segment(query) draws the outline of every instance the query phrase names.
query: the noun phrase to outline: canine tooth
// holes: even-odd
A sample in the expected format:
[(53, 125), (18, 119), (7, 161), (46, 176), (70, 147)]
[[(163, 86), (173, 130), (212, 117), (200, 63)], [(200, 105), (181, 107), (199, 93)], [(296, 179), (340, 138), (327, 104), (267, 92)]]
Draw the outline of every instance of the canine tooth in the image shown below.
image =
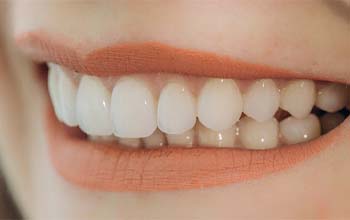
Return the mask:
[(156, 104), (154, 96), (149, 88), (143, 81), (129, 77), (124, 77), (117, 82), (112, 92), (111, 111), (112, 119), (114, 127), (114, 132), (116, 136), (124, 138), (141, 138), (150, 136), (154, 132), (157, 127)]
[(158, 129), (156, 129), (156, 130), (151, 136), (144, 138), (143, 139), (144, 146), (147, 148), (155, 148), (162, 147), (166, 145), (166, 138), (164, 133), (163, 133)]
[(62, 118), (61, 107), (59, 103), (58, 85), (59, 81), (59, 74), (57, 71), (58, 65), (52, 63), (48, 63), (49, 68), (48, 77), (48, 87), (49, 93), (54, 110), (57, 117), (61, 122), (62, 120)]
[(239, 137), (241, 142), (246, 148), (260, 150), (273, 148), (278, 145), (278, 134), (279, 130), (278, 125), (278, 121), (274, 118), (264, 122), (258, 122), (253, 119), (248, 117), (244, 117), (244, 118), (240, 120), (238, 124), (239, 128)]
[(167, 134), (167, 141), (168, 145), (175, 146), (188, 147), (192, 147), (193, 144), (195, 144), (195, 133), (194, 129), (192, 129), (180, 134)]
[(316, 88), (315, 83), (311, 80), (294, 80), (289, 82), (286, 87), (282, 89), (281, 93), (280, 106), (283, 109), (287, 111), (293, 116), (297, 118), (303, 118), (307, 116), (311, 111), (315, 103), (316, 99)]
[(60, 70), (59, 77), (58, 76), (59, 80), (57, 87), (58, 91), (58, 97), (61, 108), (61, 116), (64, 123), (69, 126), (73, 127), (78, 125), (78, 123), (76, 113), (76, 102), (77, 90), (77, 86), (73, 80), (67, 73), (68, 70), (58, 67), (59, 72)]
[(80, 82), (77, 95), (77, 117), (79, 126), (85, 133), (89, 135), (104, 136), (108, 136), (112, 134), (112, 127), (110, 115), (110, 93), (99, 79), (99, 78), (92, 76), (83, 76)]
[(142, 147), (142, 144), (141, 139), (137, 138), (118, 138), (118, 143), (121, 145), (128, 147), (137, 148)]
[(210, 129), (207, 128), (199, 123), (198, 127), (197, 128), (198, 142), (199, 146), (223, 147), (235, 147), (236, 131), (236, 126), (230, 128), (223, 131), (214, 131)]
[(314, 114), (309, 114), (306, 118), (302, 119), (298, 119), (292, 116), (280, 122), (280, 131), (283, 139), (286, 144), (295, 144), (304, 142), (312, 140), (320, 136), (321, 134), (321, 128), (319, 120)]
[(195, 99), (192, 94), (185, 85), (178, 83), (170, 83), (164, 87), (161, 92), (158, 104), (158, 126), (160, 130), (168, 134), (181, 134), (193, 128), (196, 122), (196, 104)]
[(322, 88), (318, 91), (317, 96), (316, 106), (321, 109), (325, 111), (333, 113), (334, 112), (336, 112), (340, 110), (346, 106), (348, 102), (348, 95), (347, 86), (342, 84), (334, 83), (330, 83), (330, 84)]
[(322, 116), (320, 120), (322, 129), (322, 133), (327, 133), (335, 128), (342, 123), (345, 119), (344, 115), (343, 115), (339, 113), (326, 113), (326, 114)]
[(206, 127), (216, 131), (219, 131), (231, 128), (239, 119), (242, 113), (243, 107), (242, 95), (239, 89), (234, 80), (228, 79), (209, 79), (203, 87), (200, 92), (198, 100), (198, 113), (199, 121)]
[(279, 91), (275, 84), (273, 80), (269, 79), (263, 79), (255, 82), (247, 91), (243, 96), (244, 106), (244, 113), (248, 116), (256, 120), (257, 121), (262, 122), (271, 119), (277, 111), (279, 107), (280, 101), (280, 96)]

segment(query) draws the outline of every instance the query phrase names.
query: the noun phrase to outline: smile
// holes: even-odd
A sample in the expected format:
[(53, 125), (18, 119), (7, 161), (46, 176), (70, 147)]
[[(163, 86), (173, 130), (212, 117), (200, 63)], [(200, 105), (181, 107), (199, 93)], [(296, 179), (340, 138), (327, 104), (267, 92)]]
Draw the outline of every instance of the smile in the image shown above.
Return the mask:
[(347, 135), (348, 123), (344, 123), (348, 115), (349, 92), (346, 80), (333, 78), (329, 75), (324, 75), (317, 78), (305, 78), (303, 74), (237, 61), (227, 57), (209, 53), (176, 48), (157, 43), (123, 44), (96, 50), (83, 55), (78, 50), (55, 41), (43, 34), (26, 34), (18, 39), (18, 44), (38, 61), (48, 63), (48, 93), (51, 99), (51, 104), (48, 108), (47, 127), (52, 161), (59, 173), (70, 182), (87, 188), (111, 191), (153, 191), (189, 189), (225, 185), (258, 178), (293, 167), (329, 147), (334, 146), (341, 136)]

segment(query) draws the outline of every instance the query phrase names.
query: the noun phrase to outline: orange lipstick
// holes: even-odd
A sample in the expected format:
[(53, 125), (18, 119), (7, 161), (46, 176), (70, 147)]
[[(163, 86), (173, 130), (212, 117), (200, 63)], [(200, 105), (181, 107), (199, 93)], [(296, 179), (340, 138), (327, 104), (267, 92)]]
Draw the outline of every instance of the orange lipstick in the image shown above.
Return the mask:
[[(260, 178), (267, 175), (293, 167), (310, 158), (328, 147), (336, 146), (337, 141), (345, 137), (350, 125), (344, 123), (332, 132), (317, 139), (312, 142), (262, 151), (200, 147), (186, 148), (172, 147), (157, 149), (126, 149), (116, 145), (90, 142), (75, 129), (67, 128), (56, 120), (51, 105), (48, 109), (47, 124), (47, 133), (51, 159), (56, 169), (64, 178), (73, 183), (93, 190), (114, 191), (145, 191), (178, 190), (218, 186)], [(261, 65), (251, 64), (235, 60), (231, 58), (210, 53), (176, 48), (158, 43), (135, 43), (117, 45), (95, 50), (88, 53), (78, 46), (68, 46), (56, 40), (41, 32), (32, 32), (19, 37), (16, 41), (22, 49), (38, 61), (55, 62), (81, 73), (103, 76), (139, 73), (154, 73), (165, 72), (216, 77), (228, 77), (244, 79), (255, 78), (303, 78), (303, 74), (283, 70)], [(325, 75), (316, 79), (327, 80), (332, 75)], [(334, 79), (340, 81), (343, 79)]]

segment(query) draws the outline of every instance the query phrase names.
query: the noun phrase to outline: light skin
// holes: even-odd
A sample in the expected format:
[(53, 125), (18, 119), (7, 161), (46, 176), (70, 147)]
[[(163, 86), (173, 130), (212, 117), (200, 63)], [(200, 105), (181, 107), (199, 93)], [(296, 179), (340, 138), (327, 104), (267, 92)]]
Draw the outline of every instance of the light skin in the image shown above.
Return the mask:
[(29, 31), (44, 30), (70, 42), (79, 42), (86, 52), (113, 43), (154, 41), (181, 48), (198, 49), (225, 55), (252, 63), (263, 64), (303, 73), (306, 79), (332, 73), (332, 77), (350, 82), (350, 34), (349, 17), (339, 12), (338, 6), (327, 1), (223, 1), (219, 3), (212, 1), (123, 1), (104, 2), (80, 1), (30, 1), (14, 1), (8, 11), (11, 21), (1, 39), (6, 49), (1, 51), (0, 70), (0, 156), (3, 169), (17, 203), (26, 217), (38, 219), (194, 219), (270, 218), (316, 219), (323, 218), (332, 219), (349, 217), (350, 180), (347, 168), (350, 164), (348, 157), (350, 140), (345, 138), (338, 141), (336, 146), (331, 147), (309, 160), (290, 169), (256, 180), (219, 187), (181, 191), (136, 193), (132, 192), (125, 193), (92, 191), (81, 188), (63, 180), (55, 171), (48, 156), (48, 149), (44, 125), (45, 105), (47, 101), (47, 91), (39, 79), (30, 57), (24, 56), (14, 43), (14, 38)]

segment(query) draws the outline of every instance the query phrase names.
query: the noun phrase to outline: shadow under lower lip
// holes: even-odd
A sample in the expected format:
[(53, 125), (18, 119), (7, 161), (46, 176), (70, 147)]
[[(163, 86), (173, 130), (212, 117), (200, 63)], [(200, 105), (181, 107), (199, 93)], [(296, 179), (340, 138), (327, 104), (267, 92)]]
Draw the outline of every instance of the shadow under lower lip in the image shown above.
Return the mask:
[(340, 136), (345, 134), (344, 129), (345, 123), (328, 134), (308, 143), (278, 148), (262, 151), (255, 151), (234, 149), (204, 148), (197, 147), (191, 148), (181, 148), (139, 149), (125, 149), (109, 144), (102, 144), (87, 141), (82, 133), (74, 129), (68, 129), (56, 120), (51, 106), (49, 106), (47, 117), (47, 132), (52, 162), (57, 171), (69, 182), (88, 189), (106, 191), (155, 191), (191, 189), (224, 185), (260, 178), (272, 173), (290, 168), (310, 158), (326, 148), (333, 146)]

